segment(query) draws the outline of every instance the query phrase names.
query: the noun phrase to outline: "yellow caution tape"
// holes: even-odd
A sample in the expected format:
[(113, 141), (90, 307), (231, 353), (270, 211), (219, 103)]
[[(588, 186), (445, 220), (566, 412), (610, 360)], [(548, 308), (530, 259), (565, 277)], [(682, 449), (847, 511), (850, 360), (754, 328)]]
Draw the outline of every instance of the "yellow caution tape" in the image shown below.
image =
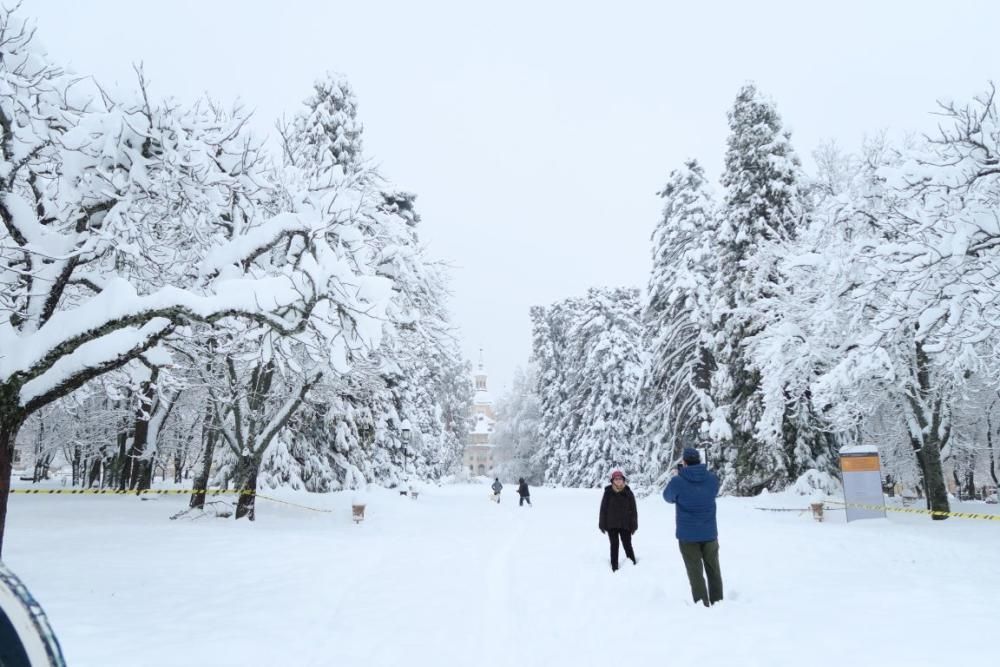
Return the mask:
[(1000, 514), (961, 512), (949, 512), (937, 510), (932, 510), (920, 508), (903, 508), (879, 505), (872, 505), (849, 503), (845, 503), (838, 501), (825, 501), (828, 503), (835, 504), (844, 507), (849, 507), (862, 509), (881, 510), (892, 512), (922, 514), (934, 516), (952, 517), (970, 519), (975, 519), (996, 521), (1000, 521)]
[[(100, 489), (9, 489), (8, 493), (19, 494), (33, 494), (37, 495), (56, 494), (76, 495), (80, 494), (121, 495), (127, 495), (131, 494), (138, 495), (153, 494), (157, 495), (176, 494), (237, 495), (257, 495), (255, 491), (249, 490), (206, 490), (176, 489), (164, 490), (150, 489), (136, 490)], [(0, 488), (0, 493), (4, 492)]]

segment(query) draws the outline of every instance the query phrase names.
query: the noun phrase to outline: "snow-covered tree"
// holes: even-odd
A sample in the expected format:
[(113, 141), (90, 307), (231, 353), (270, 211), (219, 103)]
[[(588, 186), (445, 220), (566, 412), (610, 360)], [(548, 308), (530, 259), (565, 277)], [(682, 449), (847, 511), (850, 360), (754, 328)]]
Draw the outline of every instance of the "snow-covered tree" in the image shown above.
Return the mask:
[[(795, 420), (783, 420), (781, 430), (759, 430), (763, 410), (760, 372), (746, 353), (746, 341), (761, 329), (759, 301), (773, 291), (775, 254), (768, 247), (794, 237), (803, 215), (799, 162), (774, 105), (762, 97), (753, 84), (742, 87), (728, 116), (730, 128), (722, 180), (725, 196), (720, 218), (712, 320), (714, 324), (713, 351), (717, 366), (711, 381), (711, 396), (728, 422), (729, 438), (718, 440), (711, 457), (721, 472), (724, 488), (741, 493), (755, 493), (761, 489), (785, 485), (791, 474), (789, 451), (800, 437), (813, 437), (812, 433), (800, 434), (790, 426)], [(789, 396), (790, 401), (798, 401), (799, 397)]]
[(362, 131), (363, 127), (357, 116), (357, 100), (347, 79), (340, 74), (329, 73), (315, 81), (313, 93), (304, 101), (305, 109), (296, 115), (290, 123), (283, 124), (280, 128), (286, 162), (292, 163), (316, 176), (326, 174), (337, 167), (347, 174), (355, 174), (363, 169)]
[(522, 477), (534, 485), (544, 480), (544, 470), (537, 465), (535, 457), (541, 443), (541, 405), (536, 390), (538, 382), (536, 365), (530, 364), (525, 368), (516, 368), (511, 389), (497, 400), (497, 424), (490, 441), (497, 447), (498, 458), (502, 461), (500, 467), (502, 477), (509, 479)]
[[(594, 486), (602, 483), (613, 466), (639, 472), (640, 457), (633, 438), (632, 418), (641, 372), (641, 336), (639, 290), (618, 288), (614, 289), (590, 289), (584, 298), (567, 300), (552, 307), (549, 312), (539, 308), (533, 311), (534, 318), (548, 320), (548, 332), (561, 331), (561, 336), (545, 335), (546, 325), (536, 327), (536, 361), (539, 365), (539, 392), (542, 410), (542, 431), (549, 434), (535, 458), (545, 465), (547, 482), (570, 486)], [(560, 378), (558, 387), (547, 386), (548, 378)]]
[[(248, 218), (232, 204), (244, 188), (258, 189), (261, 164), (255, 142), (245, 132), (245, 117), (221, 117), (211, 109), (180, 116), (171, 105), (153, 105), (142, 82), (134, 100), (116, 101), (95, 87), (61, 72), (32, 41), (33, 31), (15, 12), (0, 15), (0, 160), (4, 177), (0, 187), (0, 304), (7, 316), (0, 321), (0, 480), (0, 535), (5, 520), (13, 446), (19, 429), (31, 415), (93, 379), (153, 353), (178, 327), (239, 317), (284, 336), (303, 332), (314, 317), (327, 322), (342, 317), (335, 326), (355, 323), (370, 306), (359, 303), (380, 296), (343, 261), (344, 250), (318, 242), (317, 232), (335, 224), (332, 216), (352, 210), (355, 197), (342, 196), (332, 211), (302, 203), (295, 210)], [(337, 284), (356, 284), (350, 309), (329, 306)], [(372, 331), (346, 328), (335, 356)], [(159, 201), (175, 197), (168, 217)], [(175, 276), (185, 277), (169, 286), (165, 281)]]
[(573, 298), (557, 302), (548, 307), (534, 306), (530, 311), (532, 326), (532, 362), (537, 368), (537, 393), (540, 403), (540, 429), (541, 443), (535, 459), (535, 464), (545, 470), (565, 464), (578, 427), (578, 419), (567, 402), (570, 390), (568, 377), (572, 363), (568, 330), (581, 308), (581, 299)]
[(816, 208), (810, 224), (786, 250), (775, 271), (780, 278), (764, 303), (773, 316), (747, 346), (765, 378), (765, 423), (778, 421), (779, 391), (795, 385), (811, 397), (811, 408), (841, 441), (867, 440), (882, 447), (886, 461), (926, 493), (930, 510), (947, 511), (949, 506), (944, 467), (947, 458), (958, 486), (973, 486), (978, 465), (976, 441), (992, 440), (991, 399), (997, 389), (996, 292), (991, 286), (1000, 264), (994, 239), (999, 236), (995, 215), (1000, 179), (995, 166), (1000, 149), (996, 107), (991, 92), (964, 107), (945, 103), (940, 136), (894, 148), (882, 142), (871, 145), (840, 188), (832, 188)]
[(715, 410), (709, 392), (714, 362), (712, 355), (711, 324), (712, 281), (717, 270), (713, 248), (716, 220), (708, 185), (702, 167), (692, 159), (672, 173), (660, 195), (664, 200), (663, 216), (653, 232), (653, 268), (649, 280), (643, 314), (645, 360), (636, 413), (637, 438), (645, 454), (645, 473), (656, 479), (677, 459), (682, 448), (697, 445), (708, 433)]
[(459, 460), (466, 424), (455, 415), (467, 411), (472, 394), (446, 308), (447, 278), (442, 269), (426, 257), (417, 233), (420, 221), (413, 194), (397, 190), (376, 173), (362, 169), (361, 130), (349, 85), (342, 78), (329, 76), (316, 82), (314, 94), (305, 102), (304, 109), (282, 128), (286, 165), (304, 175), (313, 190), (323, 190), (330, 182), (346, 181), (374, 197), (374, 206), (359, 211), (359, 240), (371, 250), (373, 272), (391, 282), (392, 290), (382, 328), (381, 344), (356, 365), (356, 377), (338, 377), (319, 384), (295, 436), (283, 444), (289, 455), (271, 457), (264, 465), (269, 483), (292, 483), (316, 491), (374, 481), (396, 484), (410, 476), (437, 477), (450, 470)]

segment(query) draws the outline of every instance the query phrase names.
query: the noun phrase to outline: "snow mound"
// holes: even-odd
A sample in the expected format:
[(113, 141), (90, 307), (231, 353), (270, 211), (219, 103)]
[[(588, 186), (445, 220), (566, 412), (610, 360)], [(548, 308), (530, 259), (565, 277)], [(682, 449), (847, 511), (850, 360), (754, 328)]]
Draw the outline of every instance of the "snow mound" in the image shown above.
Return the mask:
[(833, 475), (813, 469), (809, 469), (799, 477), (788, 490), (796, 495), (820, 498), (833, 495), (839, 495), (843, 492), (840, 480)]

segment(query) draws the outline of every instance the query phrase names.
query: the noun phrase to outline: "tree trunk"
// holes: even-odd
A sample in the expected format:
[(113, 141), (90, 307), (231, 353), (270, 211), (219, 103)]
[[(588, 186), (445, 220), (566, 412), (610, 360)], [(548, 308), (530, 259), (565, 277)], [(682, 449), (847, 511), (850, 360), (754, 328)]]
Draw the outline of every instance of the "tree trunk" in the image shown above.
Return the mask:
[(89, 488), (95, 487), (101, 479), (102, 460), (99, 456), (95, 456), (90, 466), (88, 478), (86, 486)]
[(235, 476), (235, 490), (239, 492), (235, 514), (235, 518), (239, 519), (245, 516), (252, 522), (255, 518), (255, 498), (260, 462), (259, 456), (240, 456), (237, 464)]
[(974, 465), (966, 470), (964, 485), (966, 498), (970, 500), (975, 500), (976, 496), (976, 487), (975, 482)]
[[(915, 344), (916, 379), (919, 397), (908, 396), (910, 405), (921, 431), (919, 437), (911, 433), (911, 444), (916, 454), (922, 475), (926, 496), (927, 507), (933, 512), (950, 512), (947, 489), (941, 458), (941, 450), (948, 439), (951, 430), (944, 427), (942, 401), (939, 397), (931, 406), (932, 395), (930, 361), (921, 341)], [(949, 517), (945, 514), (932, 514), (932, 520), (943, 520)]]
[[(934, 512), (950, 512), (947, 489), (940, 454), (940, 447), (939, 438), (933, 433), (928, 433), (922, 443), (916, 439), (911, 440), (914, 447), (922, 476), (923, 486), (926, 491), (926, 498), (927, 508)], [(932, 515), (933, 520), (942, 520), (949, 518), (945, 515)]]
[(128, 435), (127, 428), (123, 422), (117, 435), (118, 452), (112, 470), (111, 480), (108, 485), (116, 488), (119, 490), (125, 490), (127, 486), (127, 474), (126, 470), (127, 462), (127, 451)]
[(20, 405), (19, 398), (19, 387), (6, 385), (0, 385), (0, 558), (2, 558), (2, 552), (9, 494), (11, 488), (14, 448), (17, 435), (26, 417)]
[(79, 445), (74, 445), (72, 449), (71, 465), (72, 475), (72, 486), (76, 486), (81, 483), (82, 479), (81, 460), (81, 451)]
[(154, 404), (159, 368), (153, 367), (150, 378), (142, 383), (139, 394), (139, 402), (136, 409), (132, 443), (127, 456), (125, 468), (127, 472), (123, 488), (134, 489), (142, 489), (143, 480), (151, 479), (151, 470), (152, 462), (144, 459), (148, 443), (149, 426), (154, 410)]
[(173, 459), (174, 471), (174, 483), (178, 484), (182, 482), (183, 478), (182, 472), (184, 463), (181, 457), (180, 453), (175, 451)]
[(193, 491), (189, 505), (192, 509), (203, 509), (212, 465), (216, 440), (219, 436), (213, 419), (214, 411), (210, 405), (207, 409), (204, 417), (202, 434), (203, 442), (202, 466), (200, 472), (193, 482)]
[(0, 426), (0, 484), (2, 488), (0, 492), (0, 556), (2, 556), (3, 539), (12, 474), (13, 458), (13, 447), (17, 426), (3, 422)]
[(151, 458), (150, 459), (137, 461), (134, 467), (135, 473), (135, 479), (132, 488), (138, 491), (147, 490), (151, 489), (155, 465), (155, 459)]
[(996, 466), (996, 457), (994, 452), (992, 423), (989, 412), (987, 414), (987, 441), (989, 453), (989, 469), (994, 485), (1000, 495), (1000, 481), (998, 481), (998, 476)]
[(191, 457), (191, 445), (195, 435), (197, 424), (196, 420), (188, 432), (182, 446), (177, 446), (173, 453), (174, 477), (174, 482), (178, 484), (188, 477), (187, 473), (189, 469), (189, 461)]
[(49, 478), (51, 462), (52, 462), (52, 453), (46, 453), (36, 462), (33, 478), (37, 481), (47, 480)]
[(44, 431), (44, 420), (40, 413), (39, 418), (39, 427), (35, 447), (35, 456), (33, 469), (32, 482), (37, 483), (43, 479), (43, 474), (47, 476), (47, 466), (43, 461)]

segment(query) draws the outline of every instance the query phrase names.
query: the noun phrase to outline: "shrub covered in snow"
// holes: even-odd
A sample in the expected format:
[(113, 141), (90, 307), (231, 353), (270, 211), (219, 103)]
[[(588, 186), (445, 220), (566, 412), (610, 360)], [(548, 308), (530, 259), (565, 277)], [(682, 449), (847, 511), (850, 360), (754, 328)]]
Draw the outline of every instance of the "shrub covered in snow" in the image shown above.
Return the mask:
[(840, 495), (842, 492), (842, 486), (840, 480), (831, 474), (813, 469), (809, 469), (799, 477), (789, 490), (798, 495), (813, 497), (820, 497), (834, 495)]

